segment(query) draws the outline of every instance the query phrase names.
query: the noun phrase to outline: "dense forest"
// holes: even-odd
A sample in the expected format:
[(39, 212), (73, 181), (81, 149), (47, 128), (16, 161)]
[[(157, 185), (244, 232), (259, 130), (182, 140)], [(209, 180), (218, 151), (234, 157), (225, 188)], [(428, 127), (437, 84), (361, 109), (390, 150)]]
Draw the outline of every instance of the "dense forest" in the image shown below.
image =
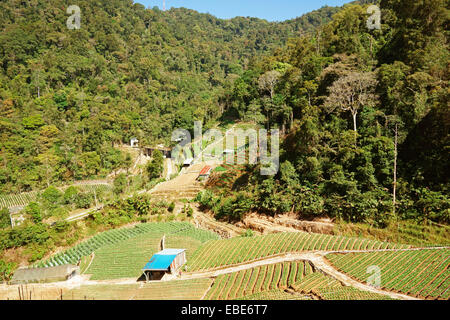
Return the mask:
[(272, 177), (260, 176), (258, 167), (248, 166), (246, 172), (238, 178), (232, 188), (235, 192), (231, 197), (228, 188), (217, 196), (208, 192), (198, 197), (203, 204), (213, 210), (217, 216), (238, 219), (244, 214), (255, 209), (271, 214), (295, 211), (306, 217), (323, 216), (343, 218), (350, 221), (364, 221), (383, 228), (392, 219), (432, 220), (436, 222), (450, 222), (449, 181), (449, 131), (450, 127), (448, 25), (449, 3), (445, 1), (384, 0), (379, 3), (382, 13), (382, 30), (369, 30), (366, 23), (368, 16), (364, 5), (350, 4), (334, 15), (332, 21), (318, 28), (315, 33), (289, 41), (288, 45), (274, 54), (256, 59), (235, 83), (226, 105), (229, 116), (279, 129), (285, 134), (279, 175)]
[(229, 20), (223, 20), (187, 9), (174, 9), (164, 12), (156, 8), (146, 10), (143, 5), (124, 0), (78, 1), (81, 12), (81, 29), (69, 30), (65, 24), (70, 15), (65, 12), (71, 1), (56, 0), (52, 1), (38, 0), (27, 1), (9, 0), (0, 2), (0, 193), (15, 193), (44, 188), (56, 182), (65, 182), (101, 176), (123, 166), (126, 156), (113, 148), (114, 144), (128, 143), (131, 137), (137, 137), (143, 144), (170, 143), (170, 135), (174, 128), (192, 129), (194, 120), (202, 121), (206, 126), (222, 114), (227, 94), (254, 57), (270, 54), (276, 48), (284, 46), (290, 37), (298, 37), (329, 21), (338, 8), (327, 7), (299, 18), (281, 23), (271, 23), (261, 19), (240, 17)]

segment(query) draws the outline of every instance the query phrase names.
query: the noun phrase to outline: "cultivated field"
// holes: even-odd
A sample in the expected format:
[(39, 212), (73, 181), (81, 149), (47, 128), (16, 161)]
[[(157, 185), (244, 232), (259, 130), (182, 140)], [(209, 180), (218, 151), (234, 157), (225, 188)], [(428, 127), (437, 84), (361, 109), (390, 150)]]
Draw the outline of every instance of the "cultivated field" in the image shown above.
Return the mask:
[(286, 232), (274, 234), (244, 238), (240, 237), (224, 240), (210, 241), (203, 245), (195, 253), (188, 263), (188, 271), (192, 272), (211, 269), (236, 264), (247, 262), (278, 254), (307, 251), (316, 251), (365, 250), (403, 248), (409, 247), (405, 245), (398, 245), (389, 243), (358, 238), (353, 238), (320, 234), (311, 234), (303, 232)]
[[(93, 261), (89, 268), (83, 273), (92, 274), (90, 280), (102, 280), (126, 278), (138, 278), (142, 273), (141, 268), (149, 261), (153, 254), (157, 253), (160, 249), (160, 242), (163, 235), (155, 232), (142, 235), (120, 242), (116, 244), (103, 247), (95, 251)], [(166, 238), (166, 248), (181, 248), (186, 249), (186, 255), (188, 260), (193, 253), (203, 242), (199, 240), (188, 236), (168, 235)]]
[(284, 263), (268, 265), (233, 273), (228, 274), (217, 277), (214, 284), (205, 299), (218, 300), (230, 300), (242, 298), (242, 297), (252, 295), (266, 291), (285, 289), (313, 272), (311, 264), (302, 262), (295, 262), (291, 263)]
[[(169, 222), (165, 223), (153, 223), (139, 224), (132, 228), (125, 228), (117, 229), (100, 233), (89, 239), (65, 251), (55, 255), (46, 261), (35, 264), (40, 267), (45, 266), (53, 266), (67, 264), (77, 264), (80, 259), (84, 256), (88, 256), (103, 247), (113, 248), (112, 245), (119, 246), (120, 243), (126, 240), (138, 237), (138, 236), (147, 235), (149, 239), (157, 238), (161, 239), (163, 235), (167, 236), (172, 235), (177, 237), (186, 235), (186, 236), (202, 242), (213, 239), (218, 239), (217, 235), (211, 232), (197, 229), (191, 224), (182, 222)], [(122, 246), (125, 252), (133, 252), (127, 248)], [(151, 245), (154, 251), (158, 250), (158, 246)], [(136, 244), (141, 239), (137, 239)], [(140, 242), (139, 246), (143, 245)]]
[(427, 250), (418, 250), (395, 252), (352, 253), (346, 254), (334, 254), (326, 256), (329, 260), (337, 269), (341, 270), (356, 279), (362, 282), (366, 282), (370, 274), (366, 273), (369, 266), (376, 266), (380, 268), (381, 286), (383, 289), (422, 298), (443, 299), (450, 299), (450, 250), (446, 249), (429, 249)]
[(212, 279), (200, 279), (196, 280), (175, 281), (167, 282), (157, 282), (145, 284), (113, 285), (106, 284), (104, 285), (86, 285), (79, 288), (69, 290), (64, 293), (62, 299), (65, 300), (200, 300), (204, 295), (212, 283)]
[(299, 262), (283, 263), (267, 265), (256, 268), (249, 269), (220, 276), (216, 278), (214, 283), (204, 299), (217, 300), (248, 300), (257, 299), (280, 300), (316, 299), (325, 300), (385, 300), (390, 298), (381, 294), (365, 291), (350, 287), (343, 286), (340, 282), (314, 269), (310, 262)]
[[(27, 205), (31, 202), (37, 201), (39, 196), (39, 191), (31, 191), (33, 192), (28, 192), (16, 194), (4, 195), (0, 196), (0, 208), (5, 208), (22, 207)], [(112, 186), (107, 184), (91, 184), (85, 183), (87, 184), (79, 184), (73, 185), (83, 192), (92, 192), (96, 191), (98, 193), (112, 190)], [(68, 187), (63, 187), (62, 190), (66, 189)]]

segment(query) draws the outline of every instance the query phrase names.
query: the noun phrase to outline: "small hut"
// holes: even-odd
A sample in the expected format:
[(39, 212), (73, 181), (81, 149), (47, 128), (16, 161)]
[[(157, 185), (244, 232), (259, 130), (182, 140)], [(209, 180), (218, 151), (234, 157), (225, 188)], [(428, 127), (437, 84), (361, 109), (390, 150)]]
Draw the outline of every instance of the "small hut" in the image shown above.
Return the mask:
[(200, 181), (208, 179), (211, 173), (212, 169), (210, 166), (205, 166), (200, 172), (198, 178)]
[(81, 273), (79, 267), (74, 265), (62, 265), (60, 266), (44, 268), (21, 268), (17, 270), (14, 274), (11, 283), (12, 284), (44, 283), (66, 281)]
[(132, 138), (130, 141), (130, 146), (133, 148), (138, 148), (139, 140), (136, 138)]
[(165, 249), (152, 256), (150, 260), (144, 267), (142, 270), (145, 276), (147, 282), (151, 280), (164, 280), (164, 276), (167, 274), (175, 275), (178, 271), (186, 262), (186, 249)]
[(187, 168), (189, 167), (193, 164), (194, 160), (193, 158), (190, 158), (186, 159), (183, 163), (183, 167)]

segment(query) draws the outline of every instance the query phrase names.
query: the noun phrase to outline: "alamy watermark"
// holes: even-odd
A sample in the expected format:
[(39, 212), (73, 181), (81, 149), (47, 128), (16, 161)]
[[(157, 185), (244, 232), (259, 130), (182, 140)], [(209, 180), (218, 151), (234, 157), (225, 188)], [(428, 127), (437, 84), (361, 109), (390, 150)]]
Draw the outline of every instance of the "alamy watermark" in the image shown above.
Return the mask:
[(371, 274), (368, 278), (367, 281), (367, 285), (371, 286), (378, 289), (381, 289), (381, 270), (379, 266), (374, 265), (367, 267), (366, 273)]
[(381, 30), (381, 12), (380, 8), (376, 5), (372, 5), (368, 7), (367, 12), (367, 13), (372, 15), (367, 19), (367, 28), (370, 30), (375, 30), (373, 29)]
[(67, 19), (66, 23), (68, 30), (72, 30), (76, 29), (77, 30), (81, 28), (81, 10), (79, 6), (75, 5), (70, 5), (67, 9), (67, 14), (71, 14), (71, 16)]
[(172, 159), (177, 163), (185, 163), (189, 164), (195, 161), (215, 160), (224, 162), (231, 165), (236, 164), (250, 164), (254, 165), (260, 162), (261, 166), (260, 171), (261, 175), (269, 176), (276, 175), (279, 169), (279, 151), (280, 131), (277, 129), (270, 130), (270, 145), (269, 142), (269, 132), (264, 129), (257, 130), (253, 129), (230, 129), (224, 135), (220, 130), (211, 129), (202, 134), (202, 123), (197, 120), (194, 124), (194, 137), (193, 141), (189, 131), (184, 129), (178, 129), (173, 132), (172, 137), (172, 141), (179, 142), (172, 151)]

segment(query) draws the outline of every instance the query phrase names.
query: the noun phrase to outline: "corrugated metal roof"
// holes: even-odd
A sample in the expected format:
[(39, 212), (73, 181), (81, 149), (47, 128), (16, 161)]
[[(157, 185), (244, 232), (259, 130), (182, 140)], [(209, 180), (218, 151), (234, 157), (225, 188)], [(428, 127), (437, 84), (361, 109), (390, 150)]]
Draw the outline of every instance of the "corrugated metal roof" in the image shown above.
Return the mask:
[(158, 252), (157, 255), (177, 255), (187, 250), (185, 249), (165, 249), (165, 250)]
[(162, 271), (167, 270), (177, 255), (163, 255), (155, 254), (142, 270), (151, 270)]
[(211, 167), (210, 166), (206, 166), (200, 171), (199, 175), (206, 175), (211, 171)]

